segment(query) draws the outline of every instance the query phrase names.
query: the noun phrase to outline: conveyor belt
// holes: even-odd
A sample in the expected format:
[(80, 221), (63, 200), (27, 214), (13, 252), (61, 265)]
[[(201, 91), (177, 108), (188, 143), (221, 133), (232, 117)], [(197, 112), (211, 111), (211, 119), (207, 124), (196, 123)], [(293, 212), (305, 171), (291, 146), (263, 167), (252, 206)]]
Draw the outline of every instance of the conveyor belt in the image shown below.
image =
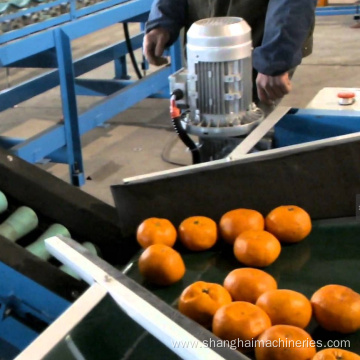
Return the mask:
[[(314, 221), (313, 231), (308, 238), (301, 243), (283, 247), (279, 259), (265, 270), (275, 277), (280, 288), (296, 290), (309, 297), (320, 287), (329, 284), (342, 284), (360, 293), (360, 280), (358, 275), (360, 268), (360, 222), (356, 215), (356, 195), (360, 193), (360, 169), (358, 158), (360, 147), (359, 134), (332, 139), (309, 145), (271, 150), (262, 154), (253, 154), (241, 161), (229, 162), (224, 161), (177, 171), (164, 172), (127, 180), (122, 184), (111, 187), (118, 211), (123, 233), (134, 234), (138, 224), (145, 218), (155, 216), (169, 218), (177, 227), (187, 216), (204, 215), (219, 221), (222, 214), (229, 210), (242, 207), (255, 209), (266, 215), (272, 208), (284, 204), (296, 204), (308, 210)], [(177, 245), (184, 258), (187, 270), (183, 280), (167, 288), (158, 288), (145, 282), (138, 271), (136, 258), (126, 274), (151, 291), (169, 304), (176, 306), (177, 299), (184, 288), (191, 283), (198, 280), (223, 283), (225, 276), (233, 269), (242, 265), (234, 259), (231, 247), (220, 243), (215, 249), (199, 253), (190, 253)], [(326, 347), (328, 340), (350, 340), (350, 347), (344, 346), (349, 350), (360, 353), (360, 332), (344, 336), (340, 334), (323, 331), (313, 320), (307, 329), (315, 340), (321, 340)], [(137, 350), (146, 348), (146, 340), (138, 339)], [(161, 353), (154, 356), (161, 359)]]
[(0, 307), (3, 315), (0, 321), (0, 358), (11, 359), (12, 347), (18, 352), (24, 348), (74, 301), (82, 294), (87, 287), (85, 283), (73, 278), (58, 268), (60, 264), (53, 258), (47, 262), (30, 253), (25, 247), (34, 242), (51, 224), (58, 223), (64, 225), (78, 242), (91, 242), (99, 248), (102, 257), (114, 265), (125, 265), (138, 248), (136, 242), (126, 240), (121, 233), (115, 208), (106, 204), (35, 166), (26, 162), (0, 148), (0, 190), (5, 194), (9, 204), (8, 209), (0, 215), (0, 223), (4, 222), (13, 211), (21, 206), (30, 207), (36, 214), (39, 220), (37, 227), (15, 243), (0, 235)]
[[(360, 221), (355, 218), (344, 218), (340, 219), (324, 220), (315, 221), (312, 233), (303, 242), (287, 246), (283, 246), (281, 254), (277, 261), (263, 270), (274, 276), (278, 283), (279, 288), (290, 289), (301, 292), (309, 298), (319, 287), (329, 284), (340, 284), (351, 287), (355, 291), (360, 292), (360, 279), (358, 275), (360, 267), (359, 255), (360, 251)], [(231, 270), (242, 266), (235, 260), (230, 245), (219, 245), (212, 250), (199, 253), (191, 253), (177, 245), (178, 250), (182, 253), (186, 266), (187, 271), (183, 280), (167, 288), (156, 287), (145, 282), (138, 271), (137, 263), (135, 258), (133, 266), (129, 266), (128, 276), (148, 289), (167, 303), (176, 306), (177, 300), (182, 290), (192, 282), (200, 280), (218, 283), (222, 284), (225, 277)], [(348, 349), (360, 354), (360, 331), (349, 335), (328, 332), (322, 329), (313, 320), (306, 329), (315, 340), (321, 340), (324, 346), (328, 340), (349, 340), (351, 345)], [(140, 335), (136, 347), (137, 354), (145, 354), (148, 349), (148, 344), (153, 342), (147, 335), (142, 339)], [(155, 347), (150, 350), (155, 358), (163, 358), (162, 350)]]
[[(56, 341), (56, 347), (45, 347), (45, 353), (49, 354), (48, 360), (62, 358), (70, 352), (65, 338), (69, 337), (87, 360), (103, 358), (109, 359), (179, 359), (171, 350), (174, 346), (202, 348), (210, 347), (227, 359), (254, 359), (254, 353), (242, 354), (225, 348), (226, 344), (216, 337), (210, 332), (176, 311), (178, 299), (184, 288), (195, 281), (202, 280), (222, 284), (227, 274), (232, 270), (242, 266), (234, 258), (231, 246), (220, 241), (213, 249), (202, 252), (192, 253), (186, 250), (178, 243), (174, 246), (182, 255), (186, 265), (186, 273), (182, 280), (168, 287), (158, 287), (145, 282), (138, 270), (138, 255), (128, 263), (125, 271), (126, 277), (108, 264), (88, 253), (84, 259), (74, 258), (74, 254), (58, 258), (77, 260), (76, 265), (85, 261), (79, 268), (82, 273), (86, 273), (87, 281), (98, 280), (99, 287), (107, 289), (119, 302), (119, 306), (115, 304), (114, 299), (108, 294), (78, 323), (65, 329)], [(312, 233), (301, 243), (283, 246), (281, 255), (273, 264), (263, 269), (277, 280), (279, 288), (299, 291), (309, 298), (321, 286), (333, 283), (348, 286), (360, 293), (360, 281), (358, 276), (360, 244), (358, 240), (360, 235), (360, 223), (355, 217), (338, 219), (314, 221)], [(167, 348), (130, 318), (142, 322), (138, 316), (142, 309), (136, 301), (129, 304), (129, 292), (138, 296), (195, 337), (194, 341), (187, 343), (181, 335), (172, 334), (171, 346)], [(360, 354), (360, 331), (347, 335), (324, 331), (313, 319), (306, 329), (316, 341), (318, 351), (322, 347), (340, 347)], [(54, 328), (52, 333), (47, 332), (47, 337), (38, 342), (37, 346), (46, 344), (50, 335), (54, 333)], [(82, 255), (86, 252), (73, 243), (72, 248)], [(52, 243), (52, 250), (61, 248), (54, 245), (61, 239), (55, 239)], [(95, 268), (90, 268), (86, 261), (91, 261)], [(163, 319), (159, 319), (155, 326), (164, 323)], [(21, 358), (23, 359), (30, 355), (31, 350)], [(103, 270), (107, 275), (103, 280)], [(66, 324), (64, 315), (61, 321)], [(76, 359), (70, 355), (65, 358)], [(156, 333), (150, 326), (149, 331)]]
[(220, 162), (209, 166), (195, 167), (188, 171), (169, 173), (137, 180), (133, 182), (112, 186), (112, 192), (119, 215), (119, 220), (124, 234), (134, 234), (137, 226), (143, 219), (154, 216), (167, 218), (177, 225), (187, 216), (204, 215), (218, 221), (222, 214), (232, 209), (243, 207), (256, 209), (264, 214), (281, 204), (296, 204), (306, 209), (314, 219), (345, 217), (355, 215), (356, 194), (360, 194), (360, 167), (358, 161), (360, 150), (360, 140), (354, 136), (358, 140), (325, 144), (311, 148), (300, 147), (295, 151), (272, 152), (271, 150), (254, 156), (250, 155), (244, 161), (234, 162)]

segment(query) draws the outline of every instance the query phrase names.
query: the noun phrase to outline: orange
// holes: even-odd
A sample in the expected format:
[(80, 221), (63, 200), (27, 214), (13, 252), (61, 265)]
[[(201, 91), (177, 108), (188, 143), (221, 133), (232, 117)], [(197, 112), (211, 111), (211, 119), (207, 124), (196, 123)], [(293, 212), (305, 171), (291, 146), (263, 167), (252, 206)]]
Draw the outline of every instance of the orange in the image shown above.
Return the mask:
[(234, 243), (237, 236), (241, 233), (247, 230), (264, 230), (264, 218), (261, 213), (255, 210), (249, 209), (245, 209), (241, 208), (239, 209), (231, 210), (223, 215), (220, 220), (219, 225), (220, 235), (227, 243), (232, 244)]
[(168, 246), (172, 247), (175, 243), (177, 236), (176, 228), (174, 226), (168, 219), (158, 218), (153, 217), (145, 220), (138, 226), (136, 236), (138, 242), (142, 248), (146, 248), (151, 245), (156, 244), (164, 244)]
[(231, 342), (236, 342), (237, 349), (243, 352), (252, 351), (251, 343), (253, 340), (271, 326), (271, 322), (267, 314), (262, 309), (251, 303), (240, 301), (235, 301), (218, 309), (215, 314), (213, 320), (212, 330), (215, 335), (224, 340)]
[(259, 267), (265, 267), (271, 264), (279, 257), (281, 250), (281, 244), (273, 235), (266, 231), (262, 230), (248, 230), (241, 233), (236, 239), (234, 245), (234, 254), (237, 260), (248, 266)]
[(313, 360), (360, 360), (360, 356), (352, 352), (345, 350), (337, 348), (330, 348), (319, 351), (312, 359)]
[(327, 6), (328, 4), (328, 0), (318, 0), (317, 2), (317, 6), (320, 7)]
[(268, 291), (277, 289), (277, 283), (275, 279), (269, 274), (259, 269), (251, 268), (240, 268), (232, 271), (227, 275), (224, 281), (224, 286), (229, 292), (234, 300), (241, 301), (245, 301), (255, 303), (260, 295)]
[(312, 307), (310, 301), (302, 294), (293, 290), (281, 289), (269, 291), (261, 295), (257, 300), (256, 305), (262, 308), (269, 316), (273, 325), (283, 324), (296, 326), (304, 329), (310, 322), (312, 314)]
[(335, 331), (346, 334), (354, 332), (360, 329), (360, 294), (345, 286), (331, 284), (320, 288), (311, 296), (311, 302), (313, 309), (313, 313), (316, 320), (320, 326), (329, 331)]
[(183, 314), (207, 328), (211, 327), (213, 317), (216, 311), (222, 306), (231, 303), (232, 299), (228, 291), (222, 286), (218, 284), (198, 281), (185, 288), (181, 294), (178, 305), (179, 311)]
[(307, 360), (312, 359), (316, 352), (315, 342), (305, 330), (291, 325), (274, 325), (262, 333), (257, 340), (257, 343), (255, 349), (255, 354), (256, 360)]
[(295, 243), (301, 241), (308, 236), (312, 228), (312, 223), (309, 215), (303, 208), (293, 205), (288, 205), (284, 206), (280, 206), (272, 210), (265, 218), (265, 229), (274, 235), (280, 242), (289, 243)]
[(207, 217), (201, 216), (194, 216), (186, 219), (182, 221), (180, 225), (178, 230), (179, 234), (179, 238), (181, 242), (184, 246), (190, 250), (195, 251), (199, 251), (206, 250), (214, 246), (217, 240), (218, 235), (217, 226), (216, 222), (211, 219)]
[(139, 258), (138, 262), (139, 270), (143, 277), (152, 283), (164, 286), (170, 285), (182, 279), (185, 273), (185, 266), (182, 258), (179, 253), (170, 247), (162, 244), (154, 244), (145, 249)]

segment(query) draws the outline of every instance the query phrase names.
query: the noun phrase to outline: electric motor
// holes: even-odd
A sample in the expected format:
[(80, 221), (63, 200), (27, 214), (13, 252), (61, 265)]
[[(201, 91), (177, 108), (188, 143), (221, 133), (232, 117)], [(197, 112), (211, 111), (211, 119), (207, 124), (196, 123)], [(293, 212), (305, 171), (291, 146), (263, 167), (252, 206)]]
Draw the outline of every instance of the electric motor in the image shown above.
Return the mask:
[(187, 33), (187, 69), (182, 69), (170, 77), (170, 91), (178, 89), (182, 90), (186, 97), (177, 103), (188, 109), (184, 120), (187, 132), (202, 137), (240, 136), (249, 133), (263, 118), (263, 112), (255, 106), (252, 101), (252, 52), (251, 29), (244, 19), (235, 17), (218, 17), (199, 20), (192, 25)]

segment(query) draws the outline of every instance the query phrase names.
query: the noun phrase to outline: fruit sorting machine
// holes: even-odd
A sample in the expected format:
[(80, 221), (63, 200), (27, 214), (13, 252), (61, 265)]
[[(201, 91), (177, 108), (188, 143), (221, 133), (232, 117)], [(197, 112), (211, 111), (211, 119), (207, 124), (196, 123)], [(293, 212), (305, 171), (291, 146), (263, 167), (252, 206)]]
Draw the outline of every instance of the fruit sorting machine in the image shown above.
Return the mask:
[[(285, 247), (278, 261), (266, 269), (277, 279), (280, 287), (297, 290), (309, 296), (319, 287), (331, 283), (339, 283), (360, 291), (358, 257), (360, 228), (357, 215), (357, 196), (360, 192), (358, 155), (360, 148), (359, 122), (357, 111), (297, 109), (280, 109), (281, 116), (276, 119), (272, 149), (248, 154), (241, 152), (224, 159), (170, 171), (124, 180), (123, 184), (113, 186), (112, 190), (117, 210), (54, 178), (6, 151), (0, 151), (0, 188), (11, 205), (2, 215), (3, 225), (21, 207), (31, 208), (39, 218), (39, 227), (13, 243), (5, 231), (0, 238), (0, 263), (4, 281), (0, 284), (1, 314), (0, 331), (2, 358), (86, 359), (149, 358), (181, 358), (250, 359), (219, 344), (212, 334), (178, 313), (174, 308), (181, 289), (198, 279), (221, 283), (228, 272), (238, 266), (227, 248), (220, 244), (212, 250), (199, 254), (182, 251), (187, 269), (184, 279), (169, 288), (157, 288), (144, 282), (137, 269), (138, 248), (134, 239), (136, 227), (144, 218), (156, 216), (168, 218), (177, 225), (188, 216), (202, 214), (218, 221), (221, 215), (231, 209), (241, 207), (253, 208), (265, 214), (271, 209), (281, 204), (296, 204), (306, 209), (314, 220), (314, 230), (302, 244)], [(53, 257), (49, 263), (38, 257), (34, 248), (45, 230), (55, 223), (64, 226), (76, 241), (56, 236), (47, 241), (48, 250), (86, 282), (82, 282), (66, 274)], [(206, 137), (205, 128), (213, 129), (211, 116), (205, 111), (208, 105), (194, 100), (190, 113), (194, 116), (188, 124), (189, 130)], [(359, 333), (341, 337), (337, 334), (328, 334), (312, 322), (308, 330), (316, 340), (347, 340), (347, 348), (359, 353)], [(238, 115), (220, 104), (227, 112), (225, 128), (239, 130), (245, 108), (238, 108)], [(90, 243), (97, 248), (102, 261), (78, 244)], [(197, 349), (175, 341), (200, 341), (203, 346)], [(237, 106), (244, 100), (240, 96), (227, 99)], [(248, 56), (245, 50), (243, 61), (233, 66), (245, 66)], [(182, 74), (176, 74), (175, 86), (181, 85)], [(226, 80), (231, 86), (240, 79), (233, 77)], [(258, 143), (254, 140), (247, 148), (252, 149)], [(267, 117), (256, 129), (269, 122)], [(201, 75), (213, 73), (203, 69)], [(200, 82), (201, 76), (193, 79)]]
[[(279, 287), (297, 290), (309, 297), (319, 287), (331, 283), (346, 285), (359, 292), (359, 242), (360, 228), (357, 209), (360, 191), (359, 170), (357, 158), (360, 148), (360, 136), (356, 126), (356, 115), (336, 118), (322, 116), (314, 117), (309, 127), (309, 116), (301, 116), (302, 111), (292, 110), (277, 123), (275, 131), (278, 148), (246, 155), (236, 159), (225, 159), (135, 178), (124, 179), (123, 183), (111, 187), (117, 210), (89, 196), (5, 151), (1, 152), (0, 163), (1, 169), (0, 186), (12, 205), (11, 211), (20, 205), (32, 208), (39, 216), (41, 227), (36, 234), (26, 236), (15, 243), (1, 237), (0, 263), (3, 280), (0, 284), (2, 317), (0, 323), (3, 357), (7, 359), (17, 355), (19, 359), (79, 359), (122, 358), (139, 359), (145, 356), (152, 358), (203, 358), (211, 343), (214, 358), (233, 359), (252, 359), (252, 354), (243, 355), (228, 348), (209, 332), (177, 312), (176, 301), (182, 290), (193, 281), (200, 280), (222, 283), (227, 273), (240, 265), (234, 258), (230, 249), (220, 243), (213, 249), (200, 253), (192, 253), (180, 247), (187, 269), (184, 279), (170, 287), (162, 288), (148, 284), (140, 275), (137, 268), (138, 249), (134, 236), (136, 227), (143, 218), (155, 216), (169, 218), (176, 226), (185, 217), (200, 214), (219, 220), (220, 216), (229, 209), (244, 207), (256, 209), (264, 214), (280, 204), (296, 204), (306, 209), (313, 218), (313, 232), (302, 243), (284, 247), (278, 261), (265, 269), (278, 280)], [(46, 262), (33, 255), (26, 248), (52, 223), (60, 223), (68, 229), (76, 243), (66, 238), (53, 237), (48, 245), (52, 254), (85, 281), (77, 280), (60, 270), (57, 261)], [(345, 335), (323, 331), (314, 320), (307, 329), (315, 340), (322, 341), (324, 345), (335, 344), (359, 353), (360, 333)], [(92, 243), (99, 248), (101, 258), (91, 254), (78, 244), (86, 241)], [(203, 346), (195, 351), (179, 341), (199, 341)], [(304, 142), (304, 138), (313, 139), (322, 134), (323, 139)]]
[[(170, 65), (143, 77), (134, 58), (134, 51), (142, 47), (143, 27), (153, 0), (130, 0), (85, 1), (65, 0), (31, 2), (27, 0), (15, 1), (0, 3), (0, 27), (7, 30), (0, 35), (0, 66), (4, 68), (38, 68), (44, 70), (41, 74), (16, 85), (12, 85), (0, 92), (0, 112), (60, 85), (60, 93), (64, 118), (46, 130), (30, 138), (0, 137), (0, 146), (10, 150), (19, 157), (33, 163), (49, 161), (68, 164), (71, 183), (80, 186), (85, 182), (81, 146), (81, 136), (138, 102), (150, 96), (168, 97), (168, 76), (181, 67), (180, 42), (176, 42), (169, 50), (172, 60)], [(110, 26), (122, 26), (126, 40), (114, 39), (114, 43), (77, 59), (73, 55), (73, 41)], [(110, 79), (79, 79), (79, 76), (110, 62), (114, 65), (115, 77)], [(92, 96), (103, 97), (96, 103), (80, 114), (77, 104), (79, 96)], [(126, 59), (128, 53), (133, 61), (139, 79), (130, 79)], [(139, 23), (139, 32), (130, 37), (128, 23)], [(147, 62), (142, 60), (142, 68), (147, 69)]]
[(110, 262), (124, 265), (137, 249), (136, 245), (129, 243), (121, 249), (118, 245), (125, 240), (118, 223), (115, 209), (63, 182), (8, 152), (0, 149), (0, 174), (1, 202), (0, 227), (0, 272), (1, 276), (0, 293), (1, 314), (0, 327), (0, 358), (10, 359), (29, 343), (50, 323), (74, 301), (86, 288), (80, 281), (62, 270), (66, 270), (45, 252), (42, 241), (45, 231), (75, 237), (82, 243), (87, 242), (90, 247), (99, 251), (99, 255)]

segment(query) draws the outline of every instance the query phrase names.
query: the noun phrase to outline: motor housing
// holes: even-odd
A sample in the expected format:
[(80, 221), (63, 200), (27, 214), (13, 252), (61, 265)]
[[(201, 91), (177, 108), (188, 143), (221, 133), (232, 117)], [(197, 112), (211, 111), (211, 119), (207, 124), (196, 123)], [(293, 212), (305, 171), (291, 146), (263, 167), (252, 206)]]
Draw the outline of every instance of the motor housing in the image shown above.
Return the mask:
[(183, 120), (188, 133), (204, 137), (232, 137), (244, 135), (250, 132), (264, 117), (263, 112), (252, 102), (252, 52), (251, 29), (244, 19), (236, 17), (217, 17), (199, 20), (192, 25), (187, 33), (187, 43), (186, 47), (187, 61), (187, 69), (181, 69), (170, 77), (170, 91), (181, 89), (185, 95), (184, 100), (177, 102), (188, 110)]

